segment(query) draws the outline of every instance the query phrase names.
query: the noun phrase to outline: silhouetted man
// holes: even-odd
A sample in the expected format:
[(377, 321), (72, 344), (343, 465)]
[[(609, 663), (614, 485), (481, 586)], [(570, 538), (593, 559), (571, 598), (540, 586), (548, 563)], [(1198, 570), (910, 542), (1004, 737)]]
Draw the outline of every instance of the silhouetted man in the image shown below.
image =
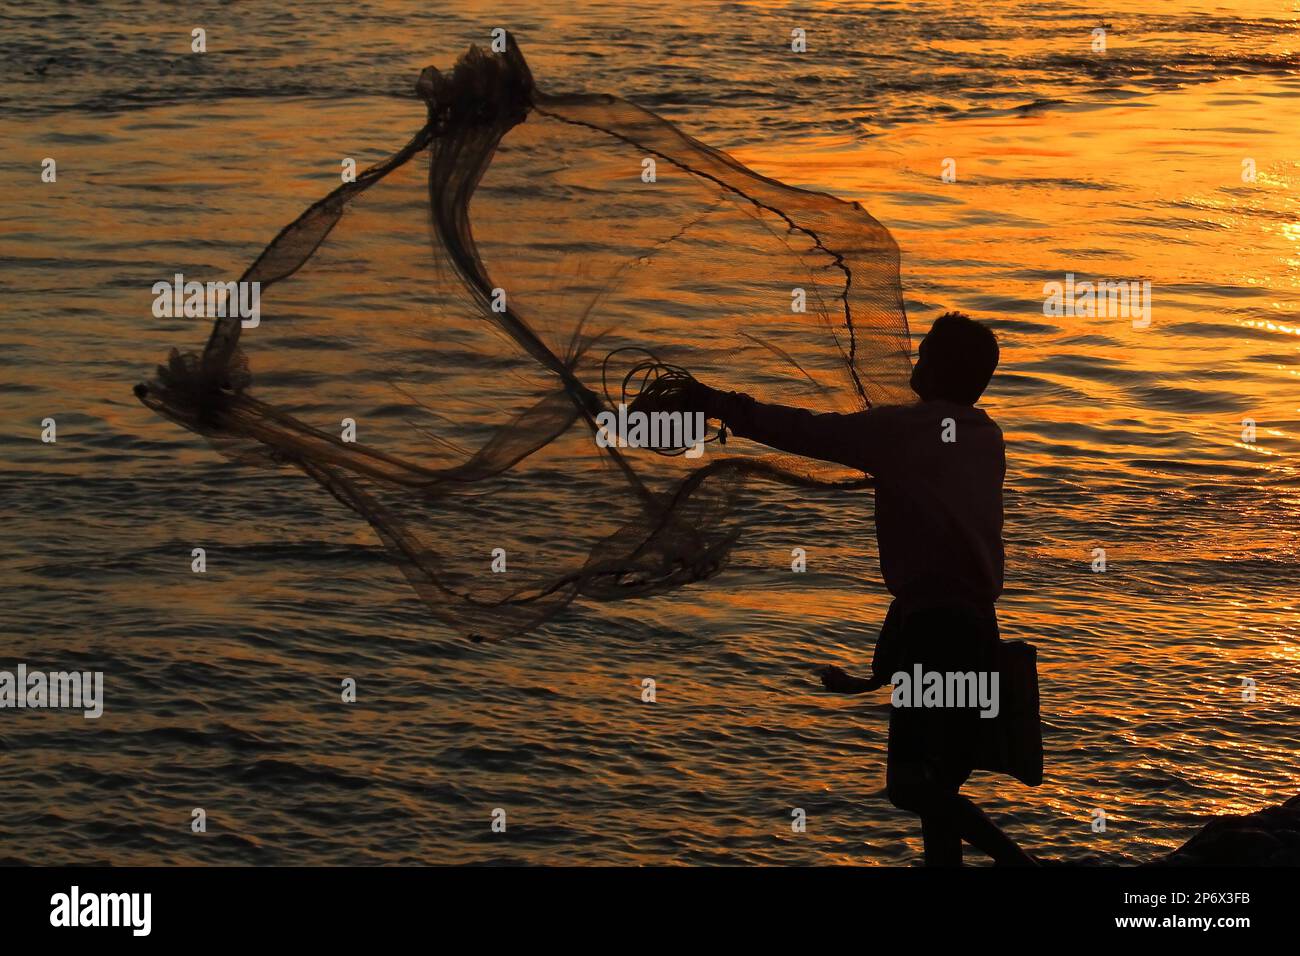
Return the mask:
[[(882, 576), (894, 598), (881, 631), (869, 678), (855, 677), (832, 665), (820, 673), (828, 690), (856, 695), (886, 685), (898, 675), (990, 673), (996, 670), (995, 653), (999, 637), (994, 605), (1003, 588), (1002, 493), (1006, 452), (1000, 428), (976, 405), (998, 364), (999, 348), (992, 330), (958, 312), (941, 315), (921, 343), (910, 383), (920, 402), (849, 414), (827, 413), (758, 402), (744, 394), (719, 392), (697, 382), (649, 392), (633, 406), (642, 410), (696, 410), (723, 422), (735, 435), (795, 454), (845, 465), (872, 474), (876, 485), (875, 518)], [(890, 722), (886, 791), (892, 803), (921, 817), (926, 865), (961, 864), (963, 839), (1003, 864), (1034, 865), (1034, 861), (959, 790), (981, 758), (993, 728), (976, 707), (940, 699), (940, 706), (900, 706), (900, 700), (916, 705), (920, 696), (901, 695), (896, 684)]]

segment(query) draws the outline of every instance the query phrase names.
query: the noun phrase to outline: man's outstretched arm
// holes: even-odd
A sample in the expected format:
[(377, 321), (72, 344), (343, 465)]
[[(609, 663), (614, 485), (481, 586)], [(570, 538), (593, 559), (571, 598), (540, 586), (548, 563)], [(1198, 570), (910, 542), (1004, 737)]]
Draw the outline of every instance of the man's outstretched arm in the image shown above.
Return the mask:
[(866, 412), (848, 414), (836, 413), (818, 413), (802, 408), (759, 402), (746, 394), (723, 392), (707, 388), (700, 389), (706, 397), (705, 410), (708, 417), (720, 420), (736, 435), (786, 452), (866, 470), (867, 451), (863, 446)]
[(735, 435), (790, 453), (843, 465), (874, 473), (870, 421), (871, 412), (844, 413), (817, 413), (801, 408), (759, 402), (746, 394), (716, 390), (693, 380), (680, 386), (676, 383), (662, 390), (653, 390), (634, 401), (632, 409), (702, 412), (710, 419), (719, 420)]

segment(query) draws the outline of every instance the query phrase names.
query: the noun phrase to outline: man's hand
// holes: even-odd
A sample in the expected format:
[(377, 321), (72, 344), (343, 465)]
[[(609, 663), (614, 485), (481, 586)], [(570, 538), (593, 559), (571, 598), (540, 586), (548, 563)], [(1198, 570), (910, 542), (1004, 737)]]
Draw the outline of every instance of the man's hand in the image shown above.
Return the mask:
[(859, 694), (872, 690), (885, 685), (872, 679), (854, 677), (835, 665), (828, 665), (819, 671), (819, 676), (825, 688), (830, 692), (845, 694)]
[(646, 384), (629, 408), (629, 412), (642, 412), (648, 414), (656, 412), (705, 412), (709, 389), (692, 378), (685, 376), (662, 376)]
[(826, 690), (837, 693), (850, 693), (848, 689), (853, 679), (849, 674), (834, 664), (823, 667), (819, 673), (822, 683)]

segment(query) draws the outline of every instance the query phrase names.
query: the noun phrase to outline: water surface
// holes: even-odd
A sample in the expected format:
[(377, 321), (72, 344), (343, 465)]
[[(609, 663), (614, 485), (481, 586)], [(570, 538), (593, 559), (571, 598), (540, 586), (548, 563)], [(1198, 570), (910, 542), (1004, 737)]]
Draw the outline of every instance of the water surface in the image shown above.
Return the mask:
[[(0, 711), (3, 860), (57, 863), (911, 863), (920, 851), (914, 824), (883, 797), (886, 707), (823, 695), (810, 675), (815, 664), (864, 664), (884, 609), (867, 499), (772, 490), (748, 558), (712, 586), (624, 606), (580, 606), (537, 633), (500, 645), (473, 645), (434, 626), (364, 524), (300, 477), (234, 465), (135, 402), (129, 391), (171, 347), (198, 347), (207, 323), (153, 318), (151, 284), (176, 272), (215, 278), (236, 275), (283, 225), (336, 184), (341, 155), (369, 164), (397, 148), (423, 117), (410, 88), (424, 64), (446, 65), (496, 25), (513, 30), (543, 87), (616, 92), (666, 115), (765, 174), (860, 201), (899, 239), (913, 330), (953, 307), (990, 321), (1003, 341), (1003, 366), (985, 402), (1008, 436), (1006, 635), (1039, 646), (1047, 775), (1036, 790), (977, 775), (970, 792), (1042, 855), (1078, 862), (1139, 862), (1182, 842), (1205, 814), (1241, 812), (1294, 795), (1300, 691), (1296, 581), (1300, 387), (1296, 15), (1275, 3), (1116, 2), (1108, 12), (1062, 3), (571, 4), (534, 4), (296, 3), (286, 5), (28, 4), (0, 16), (0, 132), (9, 160), (0, 171), (0, 481), (1, 667), (104, 670), (108, 697), (102, 720), (59, 711)], [(1066, 274), (1151, 281), (1153, 322), (1043, 316), (1042, 284)], [(191, 28), (206, 28), (209, 53), (189, 54)], [(338, 703), (341, 678), (358, 680), (358, 703)], [(789, 573), (794, 546), (809, 552), (808, 574)], [(208, 573), (190, 573), (194, 546), (209, 549)], [(58, 444), (39, 442), (42, 418), (58, 420)], [(43, 157), (58, 159), (58, 183), (39, 182)], [(508, 809), (508, 834), (489, 832), (494, 807)], [(208, 834), (190, 833), (192, 808), (207, 809)], [(792, 28), (808, 31), (808, 53), (789, 52)], [(658, 703), (640, 703), (642, 678), (657, 681)], [(807, 833), (790, 832), (793, 807), (807, 809)], [(1089, 50), (1096, 26), (1108, 28), (1107, 53)], [(1095, 807), (1110, 818), (1105, 834), (1089, 828)], [(1255, 703), (1241, 701), (1242, 678), (1258, 683)], [(940, 180), (943, 160), (956, 160), (957, 182)], [(1090, 569), (1100, 546), (1109, 570)]]

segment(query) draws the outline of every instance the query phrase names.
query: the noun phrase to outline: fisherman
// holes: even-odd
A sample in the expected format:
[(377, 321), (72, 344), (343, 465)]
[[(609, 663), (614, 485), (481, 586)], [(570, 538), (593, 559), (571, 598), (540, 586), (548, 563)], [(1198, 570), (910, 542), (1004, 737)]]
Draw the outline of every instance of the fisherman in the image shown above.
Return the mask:
[[(733, 434), (791, 453), (848, 466), (872, 474), (876, 488), (875, 519), (882, 575), (894, 599), (883, 625), (869, 678), (855, 677), (832, 665), (820, 672), (824, 686), (835, 693), (860, 694), (880, 687), (917, 667), (946, 674), (995, 672), (999, 636), (994, 604), (1003, 589), (1002, 488), (1005, 471), (1005, 446), (1000, 428), (976, 405), (1000, 360), (997, 339), (989, 328), (958, 311), (939, 317), (921, 344), (910, 383), (920, 401), (848, 414), (828, 413), (759, 402), (744, 394), (720, 392), (688, 377), (644, 390), (633, 410), (697, 411), (723, 423)], [(959, 791), (974, 768), (995, 766), (984, 751), (990, 738), (975, 707), (895, 707), (891, 710), (886, 793), (893, 804), (920, 817), (926, 865), (959, 865), (964, 841), (987, 853), (999, 864), (1032, 865), (1036, 862)]]

